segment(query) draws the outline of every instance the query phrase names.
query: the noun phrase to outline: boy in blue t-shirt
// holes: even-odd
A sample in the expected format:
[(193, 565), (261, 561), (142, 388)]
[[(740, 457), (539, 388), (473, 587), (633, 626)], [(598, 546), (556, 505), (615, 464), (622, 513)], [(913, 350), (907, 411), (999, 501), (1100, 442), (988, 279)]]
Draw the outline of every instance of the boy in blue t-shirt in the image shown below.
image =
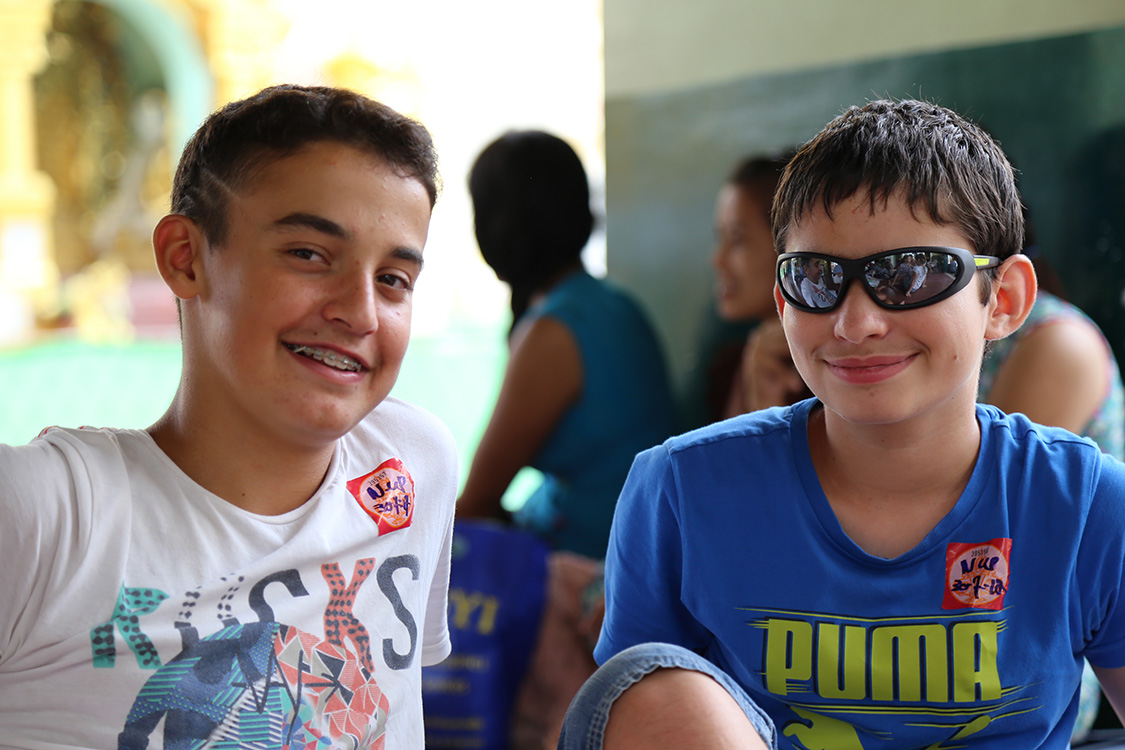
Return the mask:
[[(618, 504), (606, 567), (606, 616), (595, 656), (603, 665), (574, 700), (558, 746), (623, 748), (671, 746), (856, 750), (903, 748), (1067, 748), (1076, 713), (1083, 659), (1088, 658), (1119, 715), (1125, 707), (1125, 608), (1118, 603), (1125, 566), (1125, 469), (1086, 439), (975, 403), (985, 342), (1005, 337), (1021, 326), (1035, 300), (1037, 279), (1023, 248), (1023, 219), (1011, 167), (997, 144), (980, 128), (942, 107), (917, 101), (877, 101), (844, 112), (801, 149), (786, 168), (772, 209), (777, 265), (775, 297), (794, 363), (816, 397), (791, 406), (756, 412), (679, 436), (638, 456)], [(920, 264), (928, 274), (908, 297), (877, 293), (888, 279)], [(806, 296), (799, 281), (819, 267), (833, 295)]]

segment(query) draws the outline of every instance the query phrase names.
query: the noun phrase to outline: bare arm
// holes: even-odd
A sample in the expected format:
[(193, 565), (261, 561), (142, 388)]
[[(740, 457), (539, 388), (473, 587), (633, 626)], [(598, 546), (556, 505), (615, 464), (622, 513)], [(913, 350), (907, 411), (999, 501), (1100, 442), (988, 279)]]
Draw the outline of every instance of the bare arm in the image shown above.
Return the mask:
[(512, 341), (509, 361), (493, 413), (476, 450), (462, 494), (457, 503), (457, 515), (461, 517), (493, 517), (497, 515), (503, 494), (518, 471), (528, 465), (549, 437), (564, 413), (580, 396), (583, 383), (582, 361), (577, 344), (569, 330), (558, 321), (548, 318), (539, 318), (529, 323), (526, 329), (517, 329)]
[(1097, 330), (1085, 321), (1068, 320), (1040, 327), (1023, 338), (999, 369), (991, 389), (983, 400), (1007, 412), (1022, 412), (1033, 421), (1043, 424), (1062, 427), (1077, 433), (1082, 432), (1096, 411), (1108, 387), (1108, 352)]
[(1103, 693), (1110, 703), (1119, 719), (1125, 724), (1125, 667), (1115, 668), (1108, 668), (1092, 667), (1098, 679)]

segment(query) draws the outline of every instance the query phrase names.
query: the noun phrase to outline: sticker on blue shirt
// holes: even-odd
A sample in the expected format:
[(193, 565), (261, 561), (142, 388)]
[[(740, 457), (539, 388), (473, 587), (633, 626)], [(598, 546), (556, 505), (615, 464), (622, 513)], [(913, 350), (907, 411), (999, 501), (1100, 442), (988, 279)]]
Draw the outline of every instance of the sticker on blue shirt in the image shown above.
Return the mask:
[(997, 610), (1002, 609), (1004, 597), (1009, 588), (1011, 539), (997, 538), (986, 542), (976, 543), (951, 543), (947, 545), (946, 560), (946, 583), (942, 609), (962, 609), (967, 608)]

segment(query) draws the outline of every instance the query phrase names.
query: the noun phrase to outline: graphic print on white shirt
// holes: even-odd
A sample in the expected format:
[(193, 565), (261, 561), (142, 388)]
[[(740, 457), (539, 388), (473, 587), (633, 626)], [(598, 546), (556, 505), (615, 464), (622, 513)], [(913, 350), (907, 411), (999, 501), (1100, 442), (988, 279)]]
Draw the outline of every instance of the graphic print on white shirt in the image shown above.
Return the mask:
[[(91, 631), (95, 666), (111, 669), (124, 654), (117, 654), (116, 629), (141, 666), (155, 670), (135, 700), (119, 739), (119, 748), (145, 748), (160, 720), (164, 718), (164, 746), (244, 747), (263, 742), (272, 747), (306, 748), (337, 747), (382, 748), (387, 716), (393, 710), (378, 684), (381, 672), (411, 668), (417, 655), (418, 623), (396, 586), (395, 573), (403, 569), (416, 581), (420, 562), (414, 555), (400, 555), (379, 562), (373, 558), (357, 559), (347, 579), (337, 562), (323, 564), (320, 571), (332, 595), (323, 614), (324, 635), (311, 633), (277, 620), (271, 603), (310, 596), (298, 569), (282, 570), (256, 581), (232, 580), (219, 602), (219, 610), (233, 612), (235, 600), (246, 600), (255, 619), (226, 617), (217, 631), (202, 634), (193, 623), (199, 592), (186, 592), (173, 624), (182, 637), (182, 651), (163, 665), (144, 633), (145, 616), (153, 614), (169, 595), (154, 589), (124, 587), (112, 621)], [(372, 636), (353, 610), (360, 594), (381, 596), (390, 604), (409, 639), (404, 648), (385, 637), (372, 652)]]
[[(118, 740), (118, 748), (145, 748), (163, 718), (164, 747), (244, 747), (265, 741), (270, 747), (315, 749), (326, 747), (383, 748), (390, 704), (379, 684), (379, 676), (387, 670), (403, 670), (415, 665), (419, 627), (396, 584), (395, 572), (406, 571), (411, 581), (418, 581), (421, 568), (417, 555), (395, 555), (380, 561), (372, 557), (357, 559), (347, 575), (338, 562), (321, 563), (320, 573), (329, 595), (323, 610), (323, 634), (304, 631), (276, 616), (274, 604), (283, 611), (290, 602), (305, 610), (301, 619), (308, 623), (309, 588), (298, 569), (279, 570), (252, 581), (242, 576), (223, 580), (208, 593), (198, 589), (184, 593), (173, 623), (182, 640), (182, 651), (163, 664), (143, 625), (171, 596), (159, 589), (122, 585), (112, 620), (91, 630), (95, 668), (114, 668), (117, 658), (116, 629), (142, 668), (155, 670), (135, 699)], [(392, 457), (369, 473), (346, 483), (350, 494), (375, 523), (380, 536), (410, 527), (414, 508), (414, 483), (402, 461)], [(355, 603), (361, 594), (385, 600), (407, 636), (406, 648), (396, 647), (393, 639), (383, 639), (373, 656), (371, 633), (355, 612)], [(215, 631), (200, 633), (203, 600), (211, 593)]]

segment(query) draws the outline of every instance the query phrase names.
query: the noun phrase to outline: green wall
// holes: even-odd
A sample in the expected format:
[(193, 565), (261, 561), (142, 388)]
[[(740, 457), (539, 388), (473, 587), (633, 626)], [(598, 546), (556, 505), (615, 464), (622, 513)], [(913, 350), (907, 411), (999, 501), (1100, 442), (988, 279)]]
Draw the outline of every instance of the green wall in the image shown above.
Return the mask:
[(1032, 215), (1043, 253), (1056, 266), (1070, 297), (1103, 327), (1120, 360), (1125, 354), (1125, 258), (1121, 249), (1125, 232), (1125, 27), (1055, 38), (886, 59), (784, 74), (766, 75), (678, 91), (613, 98), (606, 103), (607, 229), (610, 274), (638, 294), (660, 329), (683, 398), (688, 424), (698, 422), (699, 364), (717, 339), (730, 331), (718, 324), (712, 310), (710, 256), (714, 197), (731, 164), (742, 155), (774, 150), (805, 141), (845, 107), (884, 96), (924, 98), (952, 108), (990, 129), (1022, 172), (1021, 190)]

